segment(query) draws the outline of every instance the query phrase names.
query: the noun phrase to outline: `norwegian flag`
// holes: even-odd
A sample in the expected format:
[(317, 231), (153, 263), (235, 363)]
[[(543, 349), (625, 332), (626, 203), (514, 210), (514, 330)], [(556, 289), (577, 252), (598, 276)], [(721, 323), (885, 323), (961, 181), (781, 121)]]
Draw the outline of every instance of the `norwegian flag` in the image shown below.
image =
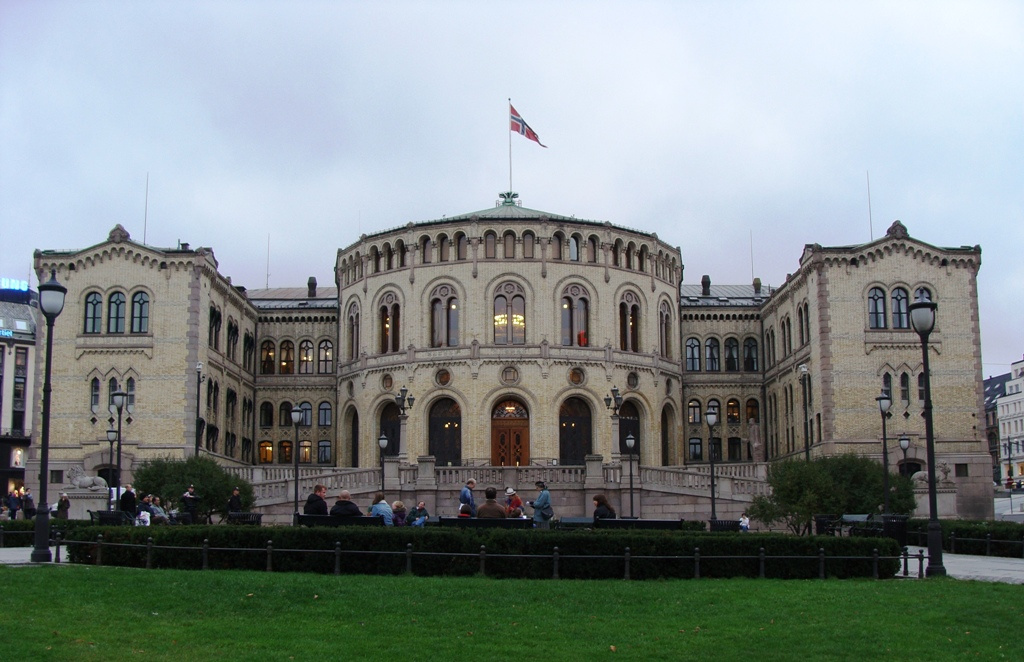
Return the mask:
[(510, 103), (510, 130), (518, 133), (535, 142), (542, 147), (547, 148), (541, 143), (537, 134), (525, 121)]

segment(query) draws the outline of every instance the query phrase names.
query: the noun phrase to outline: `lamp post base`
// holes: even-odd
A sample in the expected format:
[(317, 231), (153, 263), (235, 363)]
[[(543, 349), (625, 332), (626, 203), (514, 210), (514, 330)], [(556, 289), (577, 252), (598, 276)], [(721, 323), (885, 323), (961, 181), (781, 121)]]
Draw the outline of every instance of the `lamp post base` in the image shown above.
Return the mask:
[(47, 563), (52, 562), (52, 554), (49, 545), (49, 518), (47, 513), (43, 512), (38, 512), (35, 518), (34, 537), (34, 547), (30, 555), (30, 561), (36, 563)]
[(928, 526), (928, 551), (929, 563), (926, 569), (926, 576), (930, 577), (937, 576), (946, 576), (946, 570), (943, 564), (942, 553), (943, 555), (941, 526), (938, 521), (932, 520)]

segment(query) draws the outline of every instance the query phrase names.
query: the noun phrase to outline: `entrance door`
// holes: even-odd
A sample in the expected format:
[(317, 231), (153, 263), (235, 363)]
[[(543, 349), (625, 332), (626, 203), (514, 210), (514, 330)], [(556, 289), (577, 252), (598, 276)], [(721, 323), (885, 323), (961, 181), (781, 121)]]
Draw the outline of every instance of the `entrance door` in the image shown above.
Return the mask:
[(498, 404), (492, 412), (491, 463), (495, 466), (517, 466), (529, 464), (530, 460), (529, 418), (526, 410), (520, 402), (510, 400)]

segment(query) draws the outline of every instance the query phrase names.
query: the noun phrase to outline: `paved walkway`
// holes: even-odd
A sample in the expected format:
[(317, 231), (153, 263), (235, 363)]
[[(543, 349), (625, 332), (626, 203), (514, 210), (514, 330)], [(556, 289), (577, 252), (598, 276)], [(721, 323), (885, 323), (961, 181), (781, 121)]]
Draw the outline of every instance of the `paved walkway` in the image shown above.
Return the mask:
[[(1018, 558), (992, 557), (943, 553), (943, 564), (949, 576), (957, 579), (1019, 584), (1024, 584), (1024, 559)], [(30, 561), (31, 547), (16, 547), (14, 548), (0, 548), (0, 564), (20, 566), (36, 566)], [(909, 568), (909, 578), (917, 578), (919, 563), (917, 557), (919, 551), (927, 552), (926, 548), (918, 547), (907, 547), (910, 555)], [(61, 548), (61, 561), (66, 563), (66, 550)], [(55, 558), (55, 549), (51, 547), (51, 556)], [(926, 558), (923, 564), (926, 570), (928, 562)], [(902, 577), (902, 567), (898, 575)]]

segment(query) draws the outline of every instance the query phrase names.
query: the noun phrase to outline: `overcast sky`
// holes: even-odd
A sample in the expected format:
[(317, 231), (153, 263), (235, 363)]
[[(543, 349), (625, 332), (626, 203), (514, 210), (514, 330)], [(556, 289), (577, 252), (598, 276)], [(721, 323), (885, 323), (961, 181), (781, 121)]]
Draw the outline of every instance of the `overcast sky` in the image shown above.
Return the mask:
[(878, 239), (896, 218), (918, 239), (940, 246), (982, 245), (979, 283), (985, 376), (1003, 373), (1024, 353), (1024, 266), (1024, 2), (598, 2), (214, 2), (0, 0), (0, 276), (30, 280), (32, 250), (82, 248), (101, 242), (118, 222), (138, 241), (165, 248), (182, 242), (214, 248), (221, 272), (251, 289), (267, 285), (274, 287), (303, 286), (310, 275), (331, 286), (336, 252), (371, 232), (491, 207), (509, 183), (508, 97), (548, 148), (512, 134), (512, 186), (526, 207), (653, 232), (682, 251), (686, 282), (750, 283), (752, 273), (774, 286), (795, 270), (804, 244), (847, 245)]

